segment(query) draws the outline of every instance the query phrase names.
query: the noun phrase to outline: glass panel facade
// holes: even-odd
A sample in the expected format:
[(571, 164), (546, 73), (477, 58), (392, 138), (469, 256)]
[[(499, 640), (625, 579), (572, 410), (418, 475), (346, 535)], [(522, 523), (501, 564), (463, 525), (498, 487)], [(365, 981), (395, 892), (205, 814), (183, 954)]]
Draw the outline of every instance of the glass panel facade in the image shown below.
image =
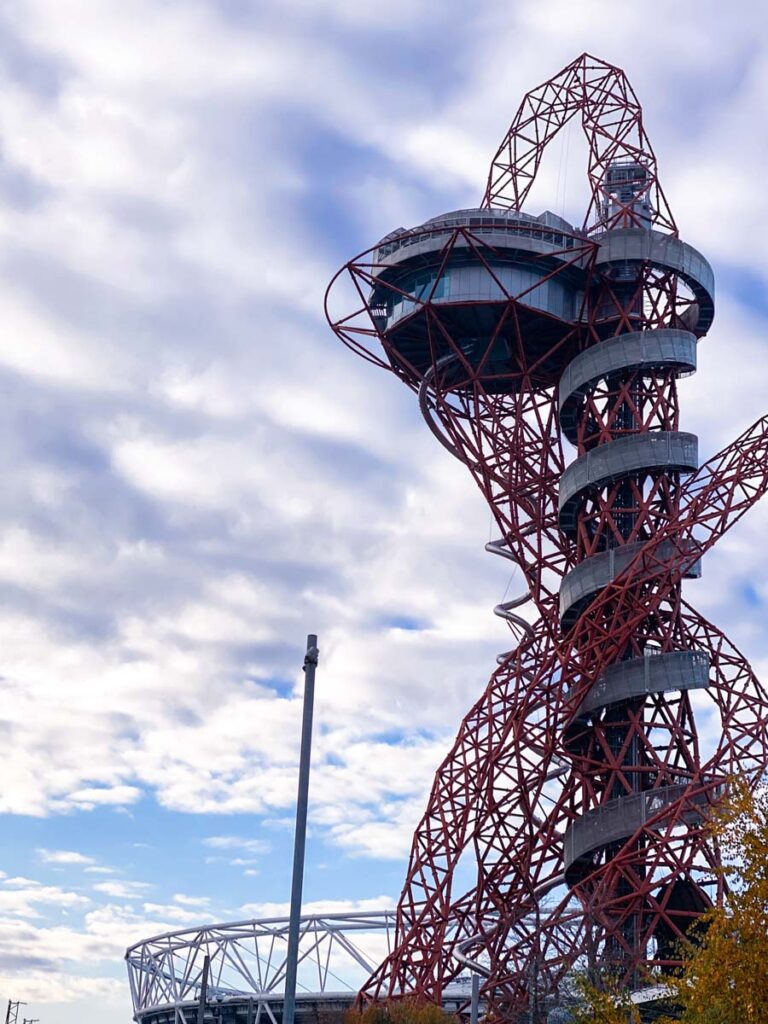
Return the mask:
[(518, 297), (523, 303), (563, 319), (573, 319), (575, 290), (555, 278), (541, 282), (542, 274), (525, 266), (505, 263), (489, 265), (490, 270), (483, 265), (465, 265), (447, 268), (437, 281), (438, 268), (404, 276), (396, 282), (396, 287), (407, 293), (407, 297), (390, 291), (387, 308), (388, 327), (413, 312), (421, 302), (502, 301), (510, 297)]

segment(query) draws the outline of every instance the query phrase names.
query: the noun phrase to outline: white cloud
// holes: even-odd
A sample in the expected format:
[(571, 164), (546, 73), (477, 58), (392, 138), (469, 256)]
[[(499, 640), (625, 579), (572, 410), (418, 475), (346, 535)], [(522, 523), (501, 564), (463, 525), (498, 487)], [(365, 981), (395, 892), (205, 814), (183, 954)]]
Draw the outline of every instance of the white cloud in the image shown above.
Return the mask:
[(145, 914), (154, 918), (161, 918), (171, 923), (175, 928), (187, 926), (201, 926), (207, 923), (213, 923), (216, 919), (209, 910), (204, 910), (199, 908), (191, 909), (173, 904), (143, 903), (142, 908)]
[(93, 871), (94, 859), (76, 851), (58, 850), (48, 850), (40, 847), (36, 852), (38, 856), (43, 863), (60, 865), (92, 866), (89, 868)]
[(181, 906), (205, 908), (209, 906), (211, 902), (211, 897), (207, 896), (199, 897), (195, 897), (184, 894), (173, 894), (173, 901)]
[[(357, 900), (342, 899), (309, 901), (302, 904), (302, 914), (308, 915), (339, 914), (363, 912), (376, 912), (394, 909), (395, 901), (389, 896), (380, 896)], [(240, 909), (243, 914), (257, 918), (287, 917), (290, 911), (290, 904), (286, 902), (263, 902), (245, 904)]]
[[(106, 1002), (108, 1006), (124, 1003), (124, 983), (113, 978), (78, 976), (63, 972), (40, 971), (32, 969), (25, 970), (23, 982), (24, 993), (30, 1003), (46, 1005), (51, 1004), (79, 1004), (86, 1006), (95, 1002)], [(5, 992), (17, 990), (19, 985), (18, 975), (0, 969), (0, 986)], [(58, 1005), (55, 1010), (61, 1012)]]
[(3, 880), (0, 886), (0, 915), (32, 919), (41, 916), (43, 908), (51, 908), (58, 912), (65, 910), (85, 907), (91, 902), (88, 897), (74, 891), (55, 886), (44, 885), (36, 881), (23, 878), (8, 878)]
[(151, 884), (137, 881), (116, 880), (96, 883), (93, 886), (93, 891), (107, 896), (114, 899), (127, 900), (134, 900), (143, 898), (148, 890), (152, 888)]
[(203, 838), (203, 844), (214, 849), (225, 850), (241, 850), (256, 854), (263, 854), (269, 852), (270, 848), (270, 844), (263, 840), (243, 837), (235, 835), (220, 835)]

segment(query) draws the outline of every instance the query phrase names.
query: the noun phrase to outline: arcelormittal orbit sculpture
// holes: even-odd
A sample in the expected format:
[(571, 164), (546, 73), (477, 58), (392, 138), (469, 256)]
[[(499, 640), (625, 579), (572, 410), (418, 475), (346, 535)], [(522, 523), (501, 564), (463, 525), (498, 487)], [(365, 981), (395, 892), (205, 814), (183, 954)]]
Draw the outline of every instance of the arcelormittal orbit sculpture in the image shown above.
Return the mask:
[[(515, 647), (501, 656), (488, 687), (462, 723), (454, 746), (437, 772), (426, 811), (416, 831), (399, 909), (396, 946), (364, 989), (365, 998), (382, 999), (410, 993), (438, 1002), (445, 984), (468, 965), (482, 974), (485, 1004), (496, 1019), (541, 1021), (561, 998), (574, 965), (608, 968), (637, 990), (675, 965), (676, 942), (721, 892), (717, 850), (703, 823), (733, 773), (757, 781), (767, 765), (767, 695), (741, 653), (683, 597), (682, 580), (700, 575), (702, 557), (768, 488), (768, 419), (760, 420), (718, 455), (700, 463), (697, 436), (680, 429), (677, 381), (696, 370), (697, 343), (713, 320), (713, 272), (704, 257), (680, 238), (663, 191), (637, 99), (622, 70), (585, 54), (526, 96), (493, 162), (482, 207), (438, 216), (416, 229), (395, 231), (340, 271), (328, 292), (332, 304), (343, 279), (356, 299), (346, 315), (328, 314), (335, 331), (351, 348), (400, 377), (417, 395), (424, 417), (440, 442), (466, 466), (490, 504), (500, 535), (486, 549), (511, 561), (524, 581), (519, 596), (496, 607), (514, 634)], [(536, 216), (522, 210), (546, 145), (577, 114), (588, 141), (591, 201), (581, 230), (548, 212)], [(470, 857), (478, 866), (469, 892), (454, 891), (454, 871)], [(566, 467), (562, 437), (576, 452)]]

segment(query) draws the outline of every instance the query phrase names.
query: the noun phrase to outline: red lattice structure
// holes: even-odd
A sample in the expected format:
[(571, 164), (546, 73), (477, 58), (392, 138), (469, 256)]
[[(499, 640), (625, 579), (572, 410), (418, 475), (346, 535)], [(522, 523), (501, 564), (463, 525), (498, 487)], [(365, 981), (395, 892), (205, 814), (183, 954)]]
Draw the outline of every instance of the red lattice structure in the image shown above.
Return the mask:
[[(371, 1001), (411, 994), (438, 1002), (446, 984), (468, 967), (482, 975), (484, 1004), (495, 1019), (542, 1021), (566, 995), (574, 967), (606, 968), (637, 990), (676, 966), (676, 944), (702, 912), (722, 895), (717, 850), (704, 825), (710, 808), (735, 772), (756, 783), (768, 758), (767, 695), (742, 654), (683, 597), (683, 579), (699, 576), (703, 556), (768, 488), (768, 418), (759, 421), (719, 454), (700, 464), (697, 437), (680, 429), (678, 379), (696, 370), (696, 347), (714, 317), (714, 280), (706, 259), (681, 239), (659, 183), (656, 160), (642, 125), (641, 107), (621, 70), (585, 54), (526, 96), (492, 164), (482, 207), (440, 216), (413, 230), (398, 230), (346, 265), (330, 285), (325, 307), (334, 330), (350, 348), (397, 376), (416, 393), (427, 424), (442, 444), (466, 466), (489, 503), (500, 534), (487, 550), (511, 561), (522, 583), (520, 594), (494, 609), (508, 623), (514, 639), (439, 768), (414, 840), (398, 912), (395, 947), (361, 993)], [(591, 199), (582, 229), (551, 213), (533, 216), (522, 209), (548, 142), (578, 113), (588, 142)], [(473, 887), (457, 892), (454, 882), (470, 865)], [(562, 437), (576, 452), (566, 467)], [(330, 311), (340, 300), (349, 304), (343, 316)]]

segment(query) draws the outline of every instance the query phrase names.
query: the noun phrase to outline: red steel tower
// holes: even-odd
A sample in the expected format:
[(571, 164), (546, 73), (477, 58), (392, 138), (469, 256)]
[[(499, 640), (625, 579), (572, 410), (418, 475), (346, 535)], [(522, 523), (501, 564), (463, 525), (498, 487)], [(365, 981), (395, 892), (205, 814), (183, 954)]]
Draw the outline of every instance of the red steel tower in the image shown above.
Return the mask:
[[(416, 831), (399, 908), (396, 946), (364, 989), (364, 998), (381, 999), (412, 993), (438, 1002), (445, 984), (468, 966), (482, 975), (485, 1004), (495, 1019), (545, 1021), (566, 994), (573, 967), (607, 968), (636, 990), (675, 966), (676, 944), (706, 907), (722, 896), (716, 845), (704, 827), (708, 811), (734, 774), (758, 781), (768, 761), (767, 695), (739, 650), (686, 600), (681, 581), (700, 576), (703, 555), (768, 488), (768, 420), (762, 418), (723, 451), (700, 464), (697, 436), (680, 429), (678, 379), (696, 370), (697, 343), (714, 320), (714, 274), (704, 257), (677, 235), (635, 94), (621, 70), (586, 54), (525, 97), (492, 163), (482, 207), (441, 215), (412, 230), (399, 229), (346, 265), (330, 285), (325, 307), (334, 330), (353, 350), (396, 375), (415, 392), (426, 421), (440, 442), (466, 466), (489, 502), (500, 535), (486, 550), (510, 560), (524, 582), (519, 596), (496, 607), (515, 635), (482, 696), (464, 719), (453, 747), (437, 771), (426, 811)], [(522, 210), (547, 143), (577, 114), (588, 141), (591, 200), (581, 229), (548, 212), (535, 216)], [(454, 891), (469, 858), (477, 869), (468, 892)], [(562, 438), (576, 454), (567, 467)], [(346, 313), (330, 311), (353, 296)]]

